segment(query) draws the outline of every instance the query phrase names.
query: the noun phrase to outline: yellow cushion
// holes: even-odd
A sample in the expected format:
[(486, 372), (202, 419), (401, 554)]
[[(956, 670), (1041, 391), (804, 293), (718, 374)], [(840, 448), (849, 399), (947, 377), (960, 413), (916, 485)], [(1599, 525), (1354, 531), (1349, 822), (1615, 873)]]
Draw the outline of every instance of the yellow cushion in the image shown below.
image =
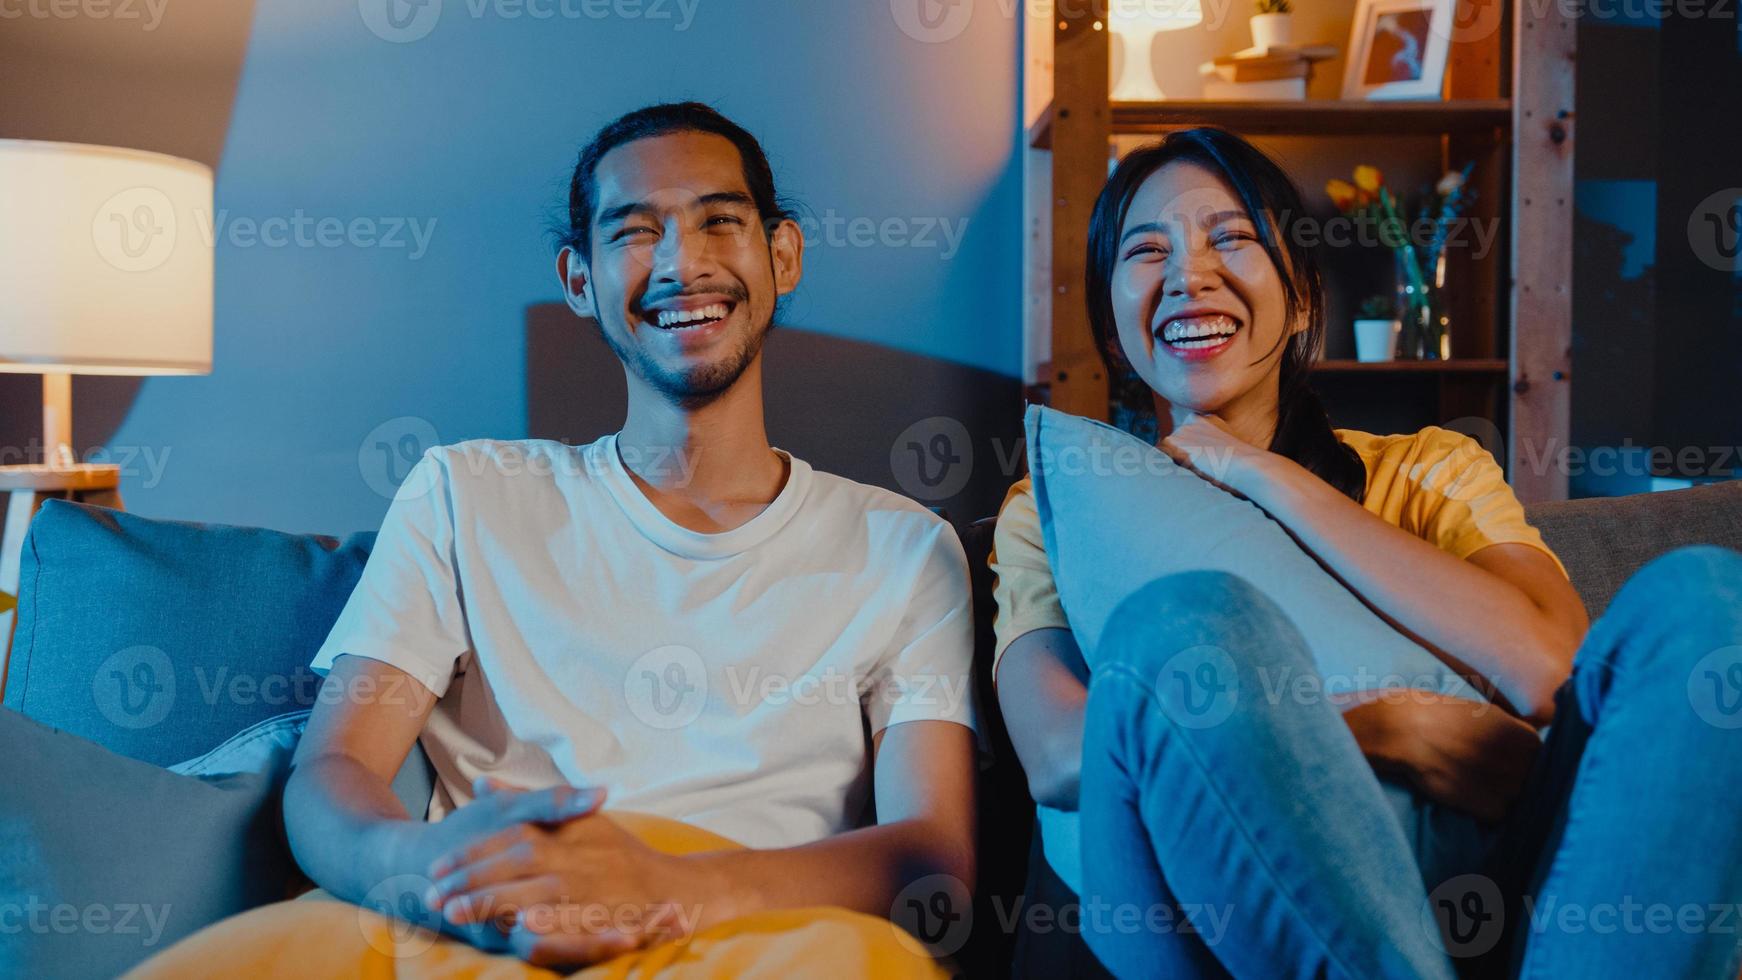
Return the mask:
[[(126, 975), (126, 980), (227, 980), (238, 975), (253, 978), (368, 978), (372, 980), (488, 980), (557, 977), (554, 973), (509, 956), (486, 953), (460, 942), (347, 903), (324, 901), (287, 901), (264, 906), (214, 924), (171, 946)], [(674, 978), (828, 976), (832, 978), (947, 977), (917, 941), (887, 920), (839, 908), (811, 908), (758, 913), (705, 929), (686, 941), (666, 943), (624, 955), (573, 975), (588, 980), (626, 980), (651, 977)], [(611, 817), (652, 847), (674, 855), (742, 847), (729, 839), (677, 821), (645, 814), (611, 813)]]

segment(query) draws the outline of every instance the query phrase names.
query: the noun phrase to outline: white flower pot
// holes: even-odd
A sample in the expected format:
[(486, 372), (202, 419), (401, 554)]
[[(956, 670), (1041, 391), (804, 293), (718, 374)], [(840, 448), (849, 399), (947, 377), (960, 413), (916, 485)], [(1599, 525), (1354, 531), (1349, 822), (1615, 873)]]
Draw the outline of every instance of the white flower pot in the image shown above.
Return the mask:
[(1401, 331), (1401, 322), (1393, 319), (1356, 319), (1353, 324), (1357, 360), (1361, 362), (1384, 362), (1396, 359), (1398, 338)]
[(1292, 13), (1266, 13), (1255, 15), (1250, 18), (1249, 25), (1254, 46), (1259, 48), (1284, 47), (1292, 45)]

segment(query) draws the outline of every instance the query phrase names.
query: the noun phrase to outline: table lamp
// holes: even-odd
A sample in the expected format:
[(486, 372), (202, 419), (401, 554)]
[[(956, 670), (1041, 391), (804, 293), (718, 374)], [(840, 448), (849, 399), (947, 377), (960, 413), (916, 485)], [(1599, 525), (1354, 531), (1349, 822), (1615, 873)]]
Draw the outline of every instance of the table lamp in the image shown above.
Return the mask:
[(212, 170), (199, 163), (151, 152), (92, 145), (0, 139), (0, 372), (42, 374), (44, 463), (50, 468), (73, 468), (70, 374), (141, 375), (210, 373), (212, 357), (213, 241), (210, 231), (213, 195)]
[(1160, 33), (1194, 27), (1204, 21), (1201, 0), (1111, 0), (1109, 18), (1113, 31), (1122, 41), (1122, 69), (1111, 93), (1111, 100), (1131, 102), (1160, 101), (1166, 97), (1155, 81), (1150, 54), (1155, 37)]

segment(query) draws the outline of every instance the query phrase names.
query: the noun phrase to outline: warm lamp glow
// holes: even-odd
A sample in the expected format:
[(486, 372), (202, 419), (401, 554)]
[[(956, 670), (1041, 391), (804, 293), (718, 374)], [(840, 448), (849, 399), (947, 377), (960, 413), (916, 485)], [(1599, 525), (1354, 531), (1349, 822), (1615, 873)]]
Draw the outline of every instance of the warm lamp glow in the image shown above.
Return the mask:
[(213, 314), (212, 172), (205, 165), (156, 153), (92, 145), (0, 139), (0, 372), (44, 374), (44, 440), (54, 462), (66, 462), (71, 435), (69, 374), (202, 374), (211, 371)]
[(1110, 18), (1113, 29), (1123, 46), (1123, 68), (1111, 94), (1114, 101), (1159, 101), (1165, 97), (1155, 80), (1150, 59), (1154, 39), (1159, 33), (1190, 28), (1201, 24), (1204, 18), (1200, 0), (1112, 0)]

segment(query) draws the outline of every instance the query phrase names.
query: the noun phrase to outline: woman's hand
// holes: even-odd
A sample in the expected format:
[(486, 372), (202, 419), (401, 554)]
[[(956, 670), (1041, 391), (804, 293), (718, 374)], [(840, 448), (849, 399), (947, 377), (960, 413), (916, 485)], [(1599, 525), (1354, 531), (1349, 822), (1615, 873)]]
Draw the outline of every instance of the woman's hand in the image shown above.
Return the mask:
[(1266, 467), (1290, 462), (1285, 458), (1245, 441), (1218, 415), (1191, 412), (1175, 408), (1173, 431), (1159, 443), (1159, 448), (1175, 461), (1217, 486), (1245, 496), (1244, 488), (1248, 481), (1260, 475)]
[(1541, 745), (1536, 729), (1489, 703), (1420, 691), (1393, 692), (1349, 709), (1343, 717), (1377, 773), (1403, 779), (1427, 797), (1491, 823), (1500, 821), (1521, 793)]

